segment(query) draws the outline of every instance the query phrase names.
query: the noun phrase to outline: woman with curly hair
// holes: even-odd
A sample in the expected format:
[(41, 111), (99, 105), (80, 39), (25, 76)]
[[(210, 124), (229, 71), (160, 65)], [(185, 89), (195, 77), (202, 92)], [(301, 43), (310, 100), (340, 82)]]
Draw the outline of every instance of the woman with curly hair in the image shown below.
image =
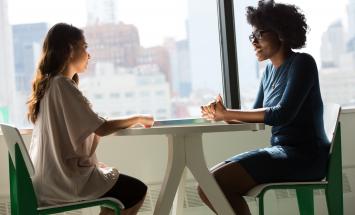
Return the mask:
[[(255, 186), (264, 183), (291, 181), (317, 181), (325, 177), (328, 157), (329, 145), (325, 137), (322, 115), (323, 115), (323, 105), (320, 90), (317, 67), (315, 61), (310, 54), (294, 52), (293, 49), (298, 49), (304, 47), (308, 28), (305, 17), (296, 6), (261, 0), (256, 7), (247, 7), (247, 20), (254, 30), (249, 37), (256, 54), (258, 61), (270, 60), (263, 74), (258, 94), (252, 110), (240, 110), (226, 109), (220, 96), (207, 105), (201, 107), (202, 116), (211, 120), (232, 122), (259, 122), (272, 126), (271, 146), (243, 153), (232, 157), (212, 168), (211, 172), (237, 215), (250, 213), (248, 206), (242, 196)], [(199, 186), (198, 190), (201, 198), (213, 211), (212, 206)]]
[[(107, 166), (97, 160), (95, 151), (99, 144), (99, 138), (134, 125), (139, 124), (149, 127), (154, 123), (153, 117), (140, 115), (120, 119), (106, 120), (99, 116), (92, 110), (89, 102), (78, 88), (79, 78), (78, 74), (85, 72), (90, 56), (87, 50), (87, 44), (82, 30), (64, 23), (58, 23), (50, 29), (44, 41), (41, 57), (36, 71), (36, 75), (32, 88), (32, 93), (28, 104), (29, 108), (28, 117), (34, 125), (30, 149), (30, 156), (34, 164), (35, 174), (32, 179), (40, 206), (45, 206), (70, 203), (76, 201), (89, 200), (104, 197), (114, 198), (120, 201), (125, 207), (121, 215), (132, 215), (137, 214), (139, 209), (142, 205), (148, 188), (144, 183), (137, 179), (121, 173), (115, 168)], [(100, 215), (115, 214), (112, 210), (102, 207)]]

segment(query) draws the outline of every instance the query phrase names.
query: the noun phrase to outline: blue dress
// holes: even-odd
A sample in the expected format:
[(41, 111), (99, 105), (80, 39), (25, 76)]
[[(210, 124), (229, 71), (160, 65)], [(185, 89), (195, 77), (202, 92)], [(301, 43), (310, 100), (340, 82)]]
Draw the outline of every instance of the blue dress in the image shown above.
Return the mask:
[(266, 148), (254, 150), (237, 155), (228, 159), (224, 162), (239, 162), (253, 178), (257, 183), (264, 183), (288, 181), (305, 181), (320, 180), (325, 177), (329, 151), (329, 146), (325, 134), (323, 120), (323, 104), (320, 91), (317, 66), (312, 56), (304, 53), (292, 53), (279, 68), (275, 68), (272, 64), (268, 64), (262, 78), (257, 98), (253, 108), (266, 108), (265, 115), (265, 124), (272, 126), (271, 146)]

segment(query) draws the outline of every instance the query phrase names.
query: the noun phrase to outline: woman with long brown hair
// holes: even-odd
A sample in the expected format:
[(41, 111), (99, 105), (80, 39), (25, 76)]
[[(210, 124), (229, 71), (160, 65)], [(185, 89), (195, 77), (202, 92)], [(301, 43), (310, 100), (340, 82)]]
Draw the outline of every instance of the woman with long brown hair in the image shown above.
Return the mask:
[[(139, 180), (121, 173), (116, 169), (98, 162), (95, 152), (99, 142), (99, 137), (107, 135), (119, 130), (139, 124), (149, 128), (154, 122), (153, 117), (140, 115), (114, 120), (106, 120), (100, 117), (91, 109), (91, 105), (78, 88), (79, 78), (78, 74), (85, 72), (90, 56), (87, 51), (87, 45), (82, 30), (64, 23), (60, 23), (53, 26), (49, 31), (44, 41), (41, 58), (39, 62), (32, 88), (32, 93), (28, 104), (29, 108), (28, 117), (34, 126), (30, 149), (30, 155), (35, 167), (35, 174), (32, 179), (40, 206), (66, 203), (103, 197), (109, 197), (116, 198), (124, 204), (125, 208), (121, 213), (125, 215), (136, 214), (143, 203), (147, 190), (147, 186)], [(100, 214), (113, 214), (112, 210), (103, 207)]]

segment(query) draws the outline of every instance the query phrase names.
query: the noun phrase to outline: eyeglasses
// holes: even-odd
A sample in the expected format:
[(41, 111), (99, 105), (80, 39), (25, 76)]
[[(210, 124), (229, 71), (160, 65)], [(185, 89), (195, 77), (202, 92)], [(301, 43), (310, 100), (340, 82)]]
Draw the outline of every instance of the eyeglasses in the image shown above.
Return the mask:
[(267, 32), (271, 32), (268, 30), (257, 30), (253, 32), (252, 32), (250, 36), (249, 34), (249, 38), (250, 42), (253, 42), (256, 38), (256, 40), (260, 40), (262, 39), (262, 35)]

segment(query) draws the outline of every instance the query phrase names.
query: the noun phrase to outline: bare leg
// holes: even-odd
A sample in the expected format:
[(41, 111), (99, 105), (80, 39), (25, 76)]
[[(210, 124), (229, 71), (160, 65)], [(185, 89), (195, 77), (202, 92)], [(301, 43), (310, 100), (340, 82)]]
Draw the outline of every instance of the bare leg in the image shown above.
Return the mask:
[[(210, 202), (202, 190), (200, 186), (198, 186), (198, 193), (202, 201), (216, 214), (217, 214), (216, 210), (215, 210)], [(221, 162), (223, 163), (220, 163), (211, 168), (210, 170), (212, 173), (216, 171), (217, 169), (222, 168), (225, 164), (225, 162)]]
[[(225, 195), (233, 209), (236, 214), (241, 215), (250, 215), (250, 211), (246, 202), (242, 196), (252, 188), (258, 184), (246, 171), (239, 163), (222, 163), (210, 169), (215, 178)], [(198, 187), (198, 192), (203, 202), (216, 213), (213, 207), (204, 193), (200, 187)]]
[[(143, 199), (132, 207), (127, 209), (125, 209), (121, 211), (121, 215), (136, 215), (141, 207), (144, 201), (145, 197)], [(115, 214), (113, 210), (108, 208), (102, 207), (101, 206), (101, 210), (99, 215), (113, 215)]]

